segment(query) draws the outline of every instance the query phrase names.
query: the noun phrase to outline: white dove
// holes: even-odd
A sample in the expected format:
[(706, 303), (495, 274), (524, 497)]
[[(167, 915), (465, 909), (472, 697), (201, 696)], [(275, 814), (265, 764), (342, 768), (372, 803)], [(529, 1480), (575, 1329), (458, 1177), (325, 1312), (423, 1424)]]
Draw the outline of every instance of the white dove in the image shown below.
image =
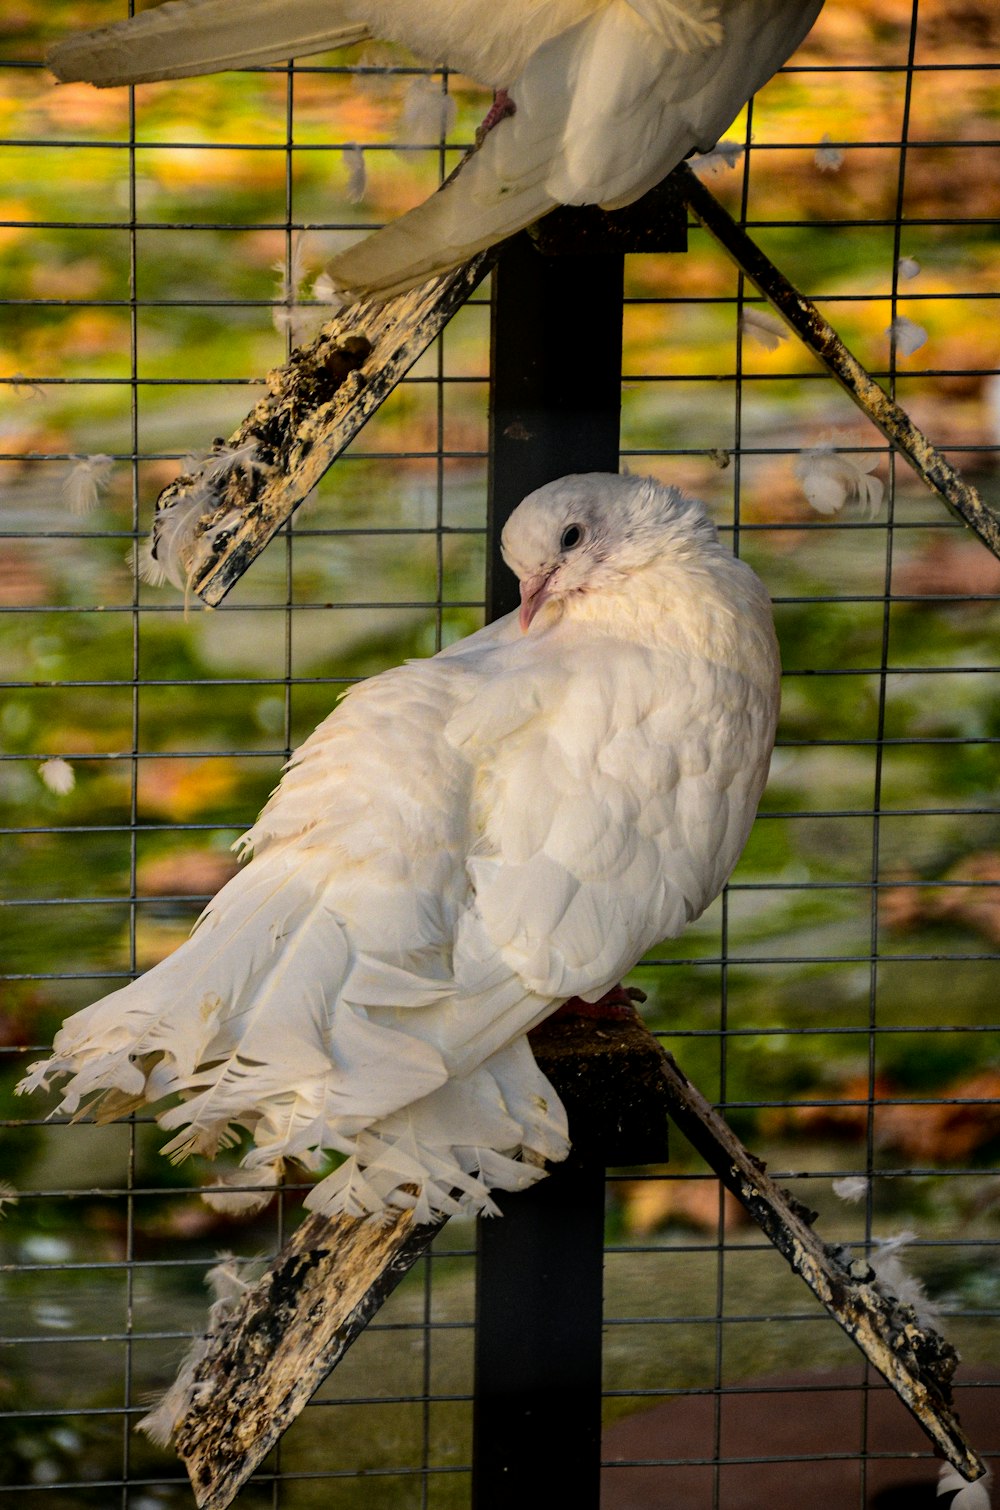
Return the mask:
[(499, 120), (454, 179), (412, 211), (333, 259), (329, 275), (348, 296), (397, 293), (452, 267), (536, 220), (558, 204), (626, 206), (655, 185), (691, 151), (709, 151), (749, 98), (788, 58), (811, 28), (824, 0), (506, 0), (236, 0), (172, 0), (108, 28), (71, 37), (53, 49), (47, 61), (60, 81), (87, 80), (104, 87), (281, 61), (373, 37), (404, 43), (430, 64), (445, 65), (505, 94), (514, 112)]
[(417, 1215), (493, 1210), (489, 1190), (525, 1188), (569, 1151), (564, 1109), (529, 1051), (527, 1032), (572, 996), (598, 1001), (658, 941), (679, 934), (719, 893), (743, 849), (766, 777), (778, 707), (779, 664), (769, 599), (757, 576), (721, 544), (700, 503), (650, 479), (596, 473), (562, 478), (525, 498), (503, 530), (504, 555), (520, 579), (521, 609), (430, 658), (392, 669), (354, 688), (293, 757), (277, 790), (240, 846), (254, 857), (210, 903), (189, 941), (149, 973), (66, 1020), (49, 1059), (32, 1067), (21, 1091), (69, 1076), (60, 1111), (74, 1114), (89, 1095), (102, 1119), (180, 1094), (157, 1120), (175, 1135), (164, 1153), (213, 1152), (251, 1133), (239, 1183), (274, 1184), (287, 1157), (318, 1170), (332, 1151), (348, 1157), (310, 1191), (309, 1207), (358, 1214), (414, 1205)]

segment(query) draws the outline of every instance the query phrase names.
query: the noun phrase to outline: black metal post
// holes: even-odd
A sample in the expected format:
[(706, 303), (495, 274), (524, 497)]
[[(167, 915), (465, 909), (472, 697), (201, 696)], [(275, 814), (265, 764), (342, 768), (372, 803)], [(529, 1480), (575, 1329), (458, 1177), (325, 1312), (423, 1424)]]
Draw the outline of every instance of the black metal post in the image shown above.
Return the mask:
[[(592, 1157), (560, 1168), (528, 1192), (498, 1200), (504, 1216), (478, 1224), (473, 1495), (474, 1510), (505, 1510), (566, 1504), (577, 1510), (596, 1510), (599, 1503), (604, 1186), (604, 1165)], [(505, 248), (493, 276), (487, 595), (487, 617), (495, 618), (517, 606), (517, 584), (500, 557), (500, 531), (511, 510), (532, 490), (569, 472), (618, 471), (622, 334), (623, 253), (616, 250), (585, 256), (542, 256), (525, 233)]]
[(500, 532), (511, 511), (529, 492), (569, 472), (618, 471), (621, 388), (623, 253), (615, 250), (583, 255), (542, 255), (524, 232), (506, 246), (493, 273), (491, 352), (490, 456), (488, 509), (487, 618), (496, 618), (517, 606), (517, 587), (500, 554)]
[(473, 1510), (533, 1510), (537, 1507), (572, 1506), (574, 1510), (598, 1510), (600, 1491), (601, 1392), (604, 1206), (604, 1164), (591, 1160), (569, 1167), (563, 1166), (526, 1192), (498, 1198), (502, 1217), (480, 1220), (477, 1256), (476, 1359), (473, 1430)]
[[(611, 1119), (608, 1132), (589, 1140), (588, 1112), (570, 1104), (576, 1081), (587, 1081), (582, 1061), (569, 1082), (570, 1134), (576, 1144), (570, 1159), (525, 1193), (500, 1197), (501, 1219), (481, 1219), (478, 1229), (472, 1499), (474, 1510), (550, 1510), (553, 1505), (599, 1510), (603, 1307), (604, 1164), (666, 1155), (665, 1136), (641, 1137), (635, 1147)], [(684, 251), (687, 216), (671, 190), (657, 189), (639, 205), (608, 216), (592, 209), (559, 210), (506, 245), (493, 272), (486, 617), (491, 621), (517, 607), (517, 583), (501, 559), (500, 534), (508, 515), (529, 492), (565, 474), (619, 470), (624, 251)]]

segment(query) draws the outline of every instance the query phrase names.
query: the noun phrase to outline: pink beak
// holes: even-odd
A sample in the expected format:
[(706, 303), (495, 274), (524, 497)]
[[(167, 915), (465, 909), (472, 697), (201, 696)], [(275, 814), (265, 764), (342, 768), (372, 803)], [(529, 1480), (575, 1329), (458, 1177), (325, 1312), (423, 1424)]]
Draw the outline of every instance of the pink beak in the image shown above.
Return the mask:
[(549, 597), (548, 587), (553, 573), (549, 572), (520, 580), (520, 595), (521, 605), (519, 615), (519, 624), (522, 632), (526, 632), (539, 610)]

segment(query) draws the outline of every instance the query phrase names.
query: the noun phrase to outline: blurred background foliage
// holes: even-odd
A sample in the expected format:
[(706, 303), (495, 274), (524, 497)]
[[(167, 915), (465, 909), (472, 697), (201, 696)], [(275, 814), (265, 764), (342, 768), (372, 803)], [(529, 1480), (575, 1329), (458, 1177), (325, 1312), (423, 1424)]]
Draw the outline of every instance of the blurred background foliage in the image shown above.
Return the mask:
[[(138, 580), (131, 552), (183, 457), (233, 430), (269, 369), (324, 318), (315, 281), (335, 247), (422, 199), (471, 140), (487, 98), (464, 78), (426, 80), (401, 50), (377, 44), (284, 69), (149, 86), (127, 93), (53, 84), (36, 62), (49, 39), (120, 14), (111, 0), (14, 0), (0, 20), (6, 67), (0, 107), (0, 273), (5, 325), (0, 364), (0, 674), (3, 972), (0, 1000), (4, 1179), (47, 1194), (14, 1207), (0, 1234), (12, 1271), (0, 1281), (5, 1328), (30, 1340), (0, 1379), (0, 1408), (30, 1413), (0, 1430), (0, 1479), (46, 1489), (46, 1507), (102, 1505), (128, 1451), (140, 1510), (188, 1502), (168, 1457), (123, 1435), (121, 1404), (168, 1380), (184, 1336), (202, 1317), (201, 1273), (220, 1245), (251, 1254), (277, 1241), (273, 1213), (239, 1229), (186, 1193), (207, 1171), (164, 1164), (154, 1128), (42, 1125), (43, 1107), (13, 1100), (11, 1086), (67, 1013), (173, 949), (234, 865), (229, 848), (276, 782), (282, 761), (350, 682), (467, 633), (481, 622), (489, 318), (486, 292), (463, 311), (215, 614)], [(688, 255), (628, 259), (622, 460), (701, 494), (773, 593), (786, 673), (779, 747), (760, 819), (726, 898), (637, 972), (651, 1023), (759, 1153), (795, 1172), (829, 1239), (917, 1228), (916, 1266), (972, 1360), (995, 1349), (996, 1257), (998, 1098), (995, 959), (1000, 933), (1000, 823), (996, 811), (998, 563), (954, 524), (792, 338), (767, 351), (739, 321), (743, 287), (733, 267), (695, 230)], [(998, 15), (990, 0), (922, 0), (903, 179), (900, 157), (911, 7), (909, 0), (830, 0), (808, 42), (727, 135), (752, 149), (708, 181), (779, 263), (877, 375), (890, 373), (889, 320), (902, 314), (928, 333), (891, 376), (900, 402), (996, 506), (1000, 429), (995, 215)], [(702, 1383), (717, 1343), (710, 1325), (674, 1326), (669, 1353), (642, 1319), (684, 1301), (694, 1317), (713, 1313), (718, 1192), (677, 1138), (671, 1180), (611, 1184), (608, 1313), (639, 1318), (608, 1335), (609, 1413), (634, 1409), (627, 1391)], [(435, 1263), (433, 1356), (426, 1354), (421, 1284), (404, 1285), (323, 1398), (468, 1391), (471, 1233), (452, 1224)], [(417, 1462), (425, 1441), (444, 1468), (468, 1461), (468, 1407), (462, 1399), (418, 1405), (338, 1406), (336, 1442), (316, 1410), (289, 1436), (285, 1466), (380, 1470), (357, 1491), (365, 1507), (424, 1503), (386, 1465)], [(850, 1346), (808, 1310), (803, 1291), (727, 1209), (727, 1241), (739, 1251), (736, 1310), (791, 1317), (787, 1327), (729, 1329), (724, 1369), (735, 1378), (798, 1360), (844, 1361)], [(828, 520), (811, 511), (793, 467), (798, 452), (826, 443), (875, 455), (888, 502), (871, 518), (852, 505)], [(115, 459), (94, 510), (70, 511), (63, 484), (79, 456)], [(456, 107), (445, 145), (402, 124), (426, 89), (446, 89)], [(870, 1156), (879, 1170), (867, 1207), (848, 1208), (828, 1194), (830, 1175), (864, 1169)], [(330, 1485), (302, 1480), (285, 1489), (287, 1505), (329, 1504)], [(441, 1473), (427, 1503), (462, 1504), (465, 1475)], [(60, 793), (42, 770), (51, 758), (69, 762), (76, 782)], [(142, 1315), (137, 1343), (107, 1342)], [(146, 1195), (109, 1196), (129, 1179)], [(896, 254), (920, 265), (903, 279)]]

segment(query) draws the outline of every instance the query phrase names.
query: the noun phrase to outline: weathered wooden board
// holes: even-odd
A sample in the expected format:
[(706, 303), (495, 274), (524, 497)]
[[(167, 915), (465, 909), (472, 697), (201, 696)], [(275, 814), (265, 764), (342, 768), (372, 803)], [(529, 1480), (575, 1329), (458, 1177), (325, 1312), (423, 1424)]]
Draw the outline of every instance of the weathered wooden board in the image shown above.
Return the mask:
[[(312, 1215), (298, 1228), (264, 1276), (246, 1292), (236, 1309), (211, 1337), (194, 1374), (186, 1412), (173, 1428), (176, 1448), (186, 1465), (200, 1510), (223, 1510), (409, 1269), (424, 1252), (444, 1222), (416, 1227), (408, 1211), (385, 1221)], [(590, 1156), (615, 1162), (660, 1160), (666, 1157), (666, 1095), (660, 1072), (661, 1050), (637, 1020), (600, 1024), (570, 1017), (548, 1022), (531, 1038), (538, 1062), (566, 1103), (575, 1142)]]
[[(496, 260), (497, 249), (489, 249), (455, 270), (385, 302), (366, 300), (351, 306), (325, 324), (314, 342), (295, 350), (287, 364), (267, 374), (267, 392), (233, 434), (196, 469), (175, 479), (159, 496), (154, 524), (154, 552), (169, 512), (197, 496), (199, 517), (185, 565), (191, 569), (190, 588), (211, 606), (217, 605), (450, 319), (474, 291)], [(229, 453), (235, 457), (232, 466), (224, 463)]]
[(859, 363), (813, 303), (790, 283), (689, 168), (683, 165), (671, 177), (694, 216), (784, 318), (796, 334), (898, 452), (905, 456), (921, 479), (996, 557), (1000, 557), (1000, 519), (983, 501), (976, 489), (964, 480), (912, 420)]
[(670, 1116), (728, 1189), (738, 1198), (766, 1235), (899, 1396), (935, 1445), (966, 1479), (974, 1480), (985, 1474), (985, 1466), (965, 1438), (951, 1404), (951, 1380), (959, 1359), (951, 1344), (929, 1329), (921, 1329), (911, 1308), (888, 1297), (877, 1285), (873, 1269), (864, 1261), (822, 1243), (811, 1227), (812, 1215), (769, 1177), (763, 1164), (746, 1150), (726, 1123), (667, 1055), (661, 1068), (670, 1099)]
[(312, 1215), (296, 1230), (264, 1277), (248, 1290), (237, 1310), (211, 1338), (195, 1374), (188, 1411), (174, 1428), (175, 1445), (187, 1468), (200, 1510), (220, 1510), (228, 1504), (413, 1264), (424, 1253), (443, 1222), (416, 1226), (410, 1212), (400, 1212), (387, 1221)]
[[(811, 1216), (774, 1181), (640, 1023), (555, 1018), (531, 1036), (536, 1057), (568, 1107), (573, 1140), (585, 1156), (615, 1163), (647, 1163), (665, 1158), (667, 1112), (831, 1314), (889, 1382), (942, 1453), (970, 1480), (982, 1476), (984, 1466), (964, 1437), (951, 1406), (950, 1382), (958, 1357), (946, 1341), (917, 1325), (913, 1311), (882, 1294), (868, 1265), (823, 1244), (810, 1227)], [(201, 1510), (223, 1510), (443, 1225), (414, 1226), (411, 1213), (400, 1213), (387, 1222), (313, 1215), (298, 1229), (267, 1272), (213, 1336), (196, 1370), (189, 1406), (173, 1433)]]

